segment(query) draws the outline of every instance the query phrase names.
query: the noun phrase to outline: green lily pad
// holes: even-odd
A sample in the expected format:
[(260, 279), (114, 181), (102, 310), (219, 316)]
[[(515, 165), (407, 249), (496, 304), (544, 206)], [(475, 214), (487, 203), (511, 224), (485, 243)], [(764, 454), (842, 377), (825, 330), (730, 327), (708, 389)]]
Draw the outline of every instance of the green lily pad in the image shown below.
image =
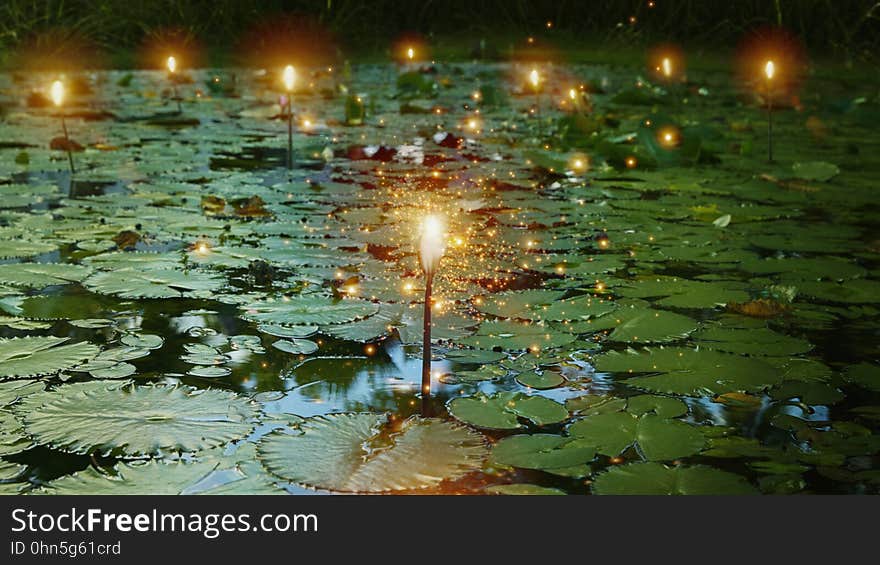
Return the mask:
[(584, 465), (594, 459), (596, 455), (596, 448), (585, 441), (557, 435), (545, 434), (535, 434), (533, 435), (516, 435), (505, 438), (500, 441), (493, 447), (490, 457), (490, 464), (512, 467), (552, 471), (554, 469), (568, 468), (580, 465)]
[(175, 495), (200, 494), (284, 494), (283, 489), (273, 486), (269, 477), (250, 466), (241, 465), (224, 469), (216, 461), (176, 462), (165, 462), (152, 460), (143, 462), (119, 463), (113, 468), (101, 473), (93, 467), (54, 480), (40, 487), (36, 494), (71, 495)]
[(225, 283), (223, 278), (215, 274), (192, 271), (186, 272), (169, 269), (132, 269), (134, 268), (95, 273), (83, 282), (84, 286), (93, 292), (127, 298), (174, 298), (202, 296), (207, 297), (211, 292), (219, 290)]
[(630, 414), (621, 412), (589, 416), (572, 424), (569, 429), (569, 435), (596, 446), (600, 453), (613, 457), (619, 455), (630, 446), (634, 446), (647, 460), (669, 460), (687, 456), (699, 452), (705, 445), (704, 436), (697, 427), (677, 420), (673, 420), (650, 414), (638, 417)]
[(594, 357), (593, 364), (596, 370), (627, 375), (642, 373), (663, 373), (652, 376), (636, 376), (626, 379), (626, 383), (637, 388), (663, 394), (676, 394), (692, 396), (715, 395), (738, 391), (745, 392), (754, 392), (766, 389), (782, 381), (783, 373), (761, 360), (705, 349), (694, 349), (679, 347), (659, 347), (636, 351), (631, 349), (623, 352), (611, 351)]
[(862, 363), (855, 365), (851, 365), (844, 370), (844, 378), (849, 382), (870, 390), (880, 392), (880, 366), (867, 363)]
[(49, 263), (21, 263), (0, 265), (0, 284), (5, 284), (39, 289), (47, 286), (73, 283), (81, 281), (91, 273), (91, 268), (76, 265)]
[(11, 378), (22, 378), (55, 374), (61, 371), (75, 366), (97, 355), (99, 351), (98, 347), (88, 342), (80, 342), (62, 346), (69, 338), (48, 336), (44, 337), (28, 336), (30, 337), (5, 339), (0, 340), (0, 377)]
[(412, 417), (393, 430), (383, 429), (384, 416), (372, 414), (334, 414), (306, 419), (293, 434), (277, 431), (265, 437), (258, 446), (258, 457), (269, 471), (287, 480), (312, 487), (344, 492), (381, 492), (424, 489), (435, 486), (444, 480), (457, 478), (480, 467), (485, 456), (485, 447), (480, 436), (461, 426), (438, 420)]
[(615, 342), (644, 343), (669, 342), (685, 338), (698, 328), (698, 322), (692, 318), (672, 312), (648, 308), (630, 307), (632, 308), (620, 308), (610, 314), (601, 317), (593, 321), (591, 330), (596, 331), (608, 329), (613, 329), (608, 339)]
[(465, 397), (456, 397), (447, 404), (451, 415), (461, 421), (479, 428), (494, 429), (516, 429), (521, 427), (519, 418), (525, 419), (537, 426), (542, 426), (561, 422), (567, 419), (569, 414), (563, 405), (549, 399), (538, 396), (527, 396), (519, 393), (501, 392), (488, 396), (481, 394)]
[(294, 339), (290, 340), (280, 340), (273, 342), (272, 347), (281, 351), (295, 355), (307, 355), (316, 352), (318, 349), (318, 344), (310, 340), (304, 339)]
[(559, 373), (548, 370), (540, 372), (534, 371), (529, 371), (516, 375), (516, 381), (526, 387), (542, 390), (555, 388), (563, 384), (565, 380)]
[(510, 351), (538, 351), (562, 346), (575, 341), (576, 337), (571, 334), (565, 333), (533, 323), (527, 324), (508, 321), (484, 321), (473, 336), (460, 340), (462, 344), (482, 349), (492, 349), (499, 348)]
[(757, 490), (753, 487), (741, 476), (707, 466), (686, 466), (668, 467), (658, 463), (647, 462), (645, 463), (632, 463), (618, 466), (598, 475), (592, 485), (592, 490), (594, 494), (641, 495), (728, 495), (757, 494)]
[(219, 445), (244, 436), (253, 428), (257, 410), (253, 403), (231, 392), (211, 389), (197, 390), (189, 387), (155, 386), (96, 387), (89, 382), (63, 385), (55, 390), (31, 394), (12, 408), (23, 422), (26, 431), (37, 443), (70, 452), (108, 454), (131, 457), (159, 454), (164, 451), (196, 451)]
[(343, 299), (339, 300), (318, 296), (297, 296), (287, 299), (278, 299), (252, 303), (243, 307), (243, 317), (251, 321), (286, 326), (299, 326), (341, 324), (369, 317), (378, 312), (379, 306), (370, 302), (353, 299)]
[(806, 180), (825, 182), (836, 176), (840, 173), (840, 169), (834, 164), (822, 161), (812, 161), (803, 163), (799, 162), (792, 164), (792, 171), (795, 177)]
[(626, 403), (626, 411), (637, 416), (652, 412), (663, 418), (675, 418), (687, 414), (688, 408), (686, 404), (677, 398), (649, 395), (640, 395), (627, 398)]

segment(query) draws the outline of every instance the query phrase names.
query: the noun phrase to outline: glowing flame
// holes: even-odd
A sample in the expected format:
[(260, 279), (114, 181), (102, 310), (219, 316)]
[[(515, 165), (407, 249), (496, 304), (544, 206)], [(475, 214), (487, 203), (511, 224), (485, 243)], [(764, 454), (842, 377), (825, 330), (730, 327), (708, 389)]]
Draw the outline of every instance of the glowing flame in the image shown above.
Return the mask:
[(668, 57), (664, 57), (661, 64), (663, 75), (668, 78), (672, 76), (672, 60)]
[(64, 86), (61, 80), (57, 80), (52, 83), (50, 92), (53, 103), (57, 106), (61, 106), (64, 98)]
[(536, 90), (538, 88), (540, 80), (540, 76), (537, 69), (532, 69), (529, 75), (529, 81)]
[(177, 66), (177, 61), (175, 57), (173, 56), (169, 56), (166, 63), (168, 71), (172, 74), (176, 72)]
[(765, 65), (764, 72), (768, 80), (773, 79), (775, 72), (775, 64), (772, 60), (768, 60)]
[(444, 233), (445, 229), (444, 221), (441, 217), (434, 215), (430, 215), (425, 218), (423, 222), (420, 246), (420, 259), (422, 268), (426, 274), (432, 274), (436, 269), (444, 253), (445, 249)]
[(282, 76), (282, 80), (284, 84), (287, 91), (290, 92), (293, 90), (295, 82), (296, 76), (295, 68), (291, 65), (289, 65), (284, 68)]
[(577, 94), (575, 89), (573, 88), (569, 90), (569, 96), (571, 100), (576, 100), (576, 98)]
[(412, 61), (414, 58), (415, 52), (413, 48), (411, 47), (410, 46), (407, 50), (407, 56), (410, 61)]

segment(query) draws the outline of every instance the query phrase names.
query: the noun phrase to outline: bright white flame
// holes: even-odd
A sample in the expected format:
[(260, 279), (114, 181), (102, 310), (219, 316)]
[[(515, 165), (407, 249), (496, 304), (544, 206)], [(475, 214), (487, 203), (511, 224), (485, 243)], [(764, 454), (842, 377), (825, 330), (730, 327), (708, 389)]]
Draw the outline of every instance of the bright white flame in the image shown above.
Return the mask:
[(576, 98), (577, 94), (575, 89), (573, 88), (569, 90), (569, 98), (572, 100), (576, 100)]
[(539, 86), (540, 76), (537, 69), (532, 69), (529, 75), (529, 80), (533, 87), (536, 88)]
[(415, 53), (413, 48), (411, 47), (407, 49), (407, 56), (409, 60), (413, 60), (414, 58)]
[(661, 64), (663, 73), (665, 77), (669, 78), (672, 74), (672, 63), (669, 57), (664, 57)]
[(766, 76), (768, 80), (773, 78), (775, 74), (775, 63), (771, 60), (767, 60), (764, 70)]
[(177, 62), (175, 57), (173, 56), (169, 56), (167, 60), (167, 65), (168, 71), (172, 74), (176, 72), (177, 66)]
[(434, 215), (430, 215), (425, 218), (423, 222), (420, 246), (420, 259), (422, 268), (426, 274), (433, 274), (437, 267), (444, 253), (445, 249), (444, 233), (445, 229), (444, 221), (440, 216)]
[(288, 92), (292, 91), (294, 87), (296, 76), (295, 68), (291, 65), (289, 65), (284, 68), (282, 76), (282, 80)]
[(53, 103), (57, 106), (61, 106), (64, 96), (64, 86), (61, 80), (57, 80), (52, 83), (50, 92)]

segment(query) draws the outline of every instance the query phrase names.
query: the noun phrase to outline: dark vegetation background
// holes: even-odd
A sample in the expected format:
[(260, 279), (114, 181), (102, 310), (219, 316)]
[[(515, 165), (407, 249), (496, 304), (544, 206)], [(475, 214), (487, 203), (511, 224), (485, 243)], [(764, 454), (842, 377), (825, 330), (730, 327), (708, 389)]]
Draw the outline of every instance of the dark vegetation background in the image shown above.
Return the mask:
[(485, 40), (481, 55), (503, 57), (531, 34), (535, 46), (559, 46), (576, 55), (578, 48), (635, 49), (661, 41), (723, 52), (734, 48), (746, 33), (768, 26), (782, 26), (798, 38), (812, 56), (828, 57), (849, 64), (880, 64), (880, 2), (869, 0), (518, 0), (0, 0), (0, 65), (19, 69), (68, 65), (97, 67), (118, 66), (157, 66), (155, 52), (172, 47), (186, 51), (192, 65), (248, 63), (278, 49), (294, 50), (304, 59), (339, 59), (341, 52), (354, 59), (387, 58), (390, 44), (406, 32), (418, 34), (437, 52), (449, 57), (471, 57), (481, 39)]

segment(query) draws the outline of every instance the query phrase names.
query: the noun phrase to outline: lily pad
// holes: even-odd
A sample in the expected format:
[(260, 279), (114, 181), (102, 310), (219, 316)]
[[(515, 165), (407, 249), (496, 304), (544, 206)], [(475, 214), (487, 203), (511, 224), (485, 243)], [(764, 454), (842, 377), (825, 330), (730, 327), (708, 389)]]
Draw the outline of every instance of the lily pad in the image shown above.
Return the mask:
[(586, 441), (557, 435), (545, 434), (536, 434), (532, 435), (516, 435), (505, 438), (500, 441), (493, 447), (490, 458), (490, 464), (529, 469), (548, 470), (568, 468), (580, 465), (584, 465), (594, 459), (597, 452), (596, 448)]
[(270, 472), (287, 480), (312, 487), (344, 492), (381, 492), (424, 489), (436, 486), (444, 480), (457, 478), (480, 467), (485, 456), (485, 447), (480, 436), (461, 426), (438, 420), (413, 417), (401, 423), (399, 428), (384, 429), (385, 416), (371, 414), (333, 414), (306, 419), (293, 434), (277, 431), (265, 437), (258, 446), (258, 457)]
[(131, 457), (159, 454), (164, 451), (197, 451), (238, 439), (250, 432), (258, 412), (253, 403), (234, 393), (213, 389), (197, 390), (189, 387), (157, 386), (96, 387), (86, 383), (66, 384), (54, 390), (29, 395), (13, 408), (24, 424), (25, 430), (37, 443), (74, 453), (93, 453)]
[(243, 316), (250, 321), (287, 326), (299, 326), (341, 324), (365, 318), (377, 313), (379, 309), (378, 305), (365, 301), (353, 299), (342, 299), (338, 300), (319, 296), (298, 296), (282, 300), (278, 299), (252, 303), (243, 307), (244, 311)]
[(531, 371), (521, 373), (516, 376), (516, 381), (524, 386), (540, 390), (552, 389), (563, 384), (565, 380), (559, 373), (548, 370), (541, 371), (543, 372)]
[(694, 349), (679, 347), (659, 347), (636, 351), (631, 349), (622, 352), (612, 351), (595, 356), (592, 362), (596, 370), (626, 375), (641, 373), (662, 373), (652, 376), (636, 376), (626, 379), (626, 383), (637, 388), (664, 394), (676, 394), (694, 396), (715, 395), (738, 391), (751, 392), (763, 390), (782, 381), (783, 373), (761, 360), (705, 349)]
[(531, 350), (538, 351), (562, 346), (572, 342), (577, 338), (573, 335), (532, 323), (528, 324), (506, 321), (484, 321), (474, 335), (461, 340), (463, 344), (482, 349), (489, 349), (500, 348), (504, 350), (517, 351)]
[(448, 404), (450, 414), (461, 421), (479, 428), (494, 429), (516, 429), (522, 427), (518, 419), (522, 418), (537, 426), (542, 426), (561, 422), (567, 419), (569, 414), (564, 406), (552, 400), (539, 396), (527, 396), (519, 393), (501, 392), (490, 396), (479, 394), (473, 396), (453, 398)]
[(639, 495), (728, 495), (757, 494), (757, 490), (753, 487), (741, 476), (707, 466), (684, 466), (670, 467), (657, 463), (648, 462), (644, 463), (632, 463), (615, 467), (597, 476), (591, 488), (594, 494)]
[(582, 439), (586, 443), (594, 445), (600, 453), (613, 457), (620, 454), (632, 445), (648, 460), (670, 460), (691, 455), (700, 451), (706, 442), (698, 427), (677, 420), (667, 419), (650, 413), (640, 417), (627, 413), (619, 412), (589, 416), (572, 424), (569, 429), (569, 435), (574, 438)]
[(97, 355), (99, 351), (98, 347), (88, 342), (80, 342), (62, 346), (69, 338), (49, 336), (45, 337), (29, 336), (30, 337), (5, 339), (0, 340), (0, 377), (11, 378), (21, 378), (48, 375), (54, 374), (77, 365)]
[(290, 340), (280, 340), (273, 342), (272, 347), (281, 351), (295, 355), (307, 355), (316, 352), (318, 349), (318, 344), (310, 340), (304, 339), (294, 339)]

